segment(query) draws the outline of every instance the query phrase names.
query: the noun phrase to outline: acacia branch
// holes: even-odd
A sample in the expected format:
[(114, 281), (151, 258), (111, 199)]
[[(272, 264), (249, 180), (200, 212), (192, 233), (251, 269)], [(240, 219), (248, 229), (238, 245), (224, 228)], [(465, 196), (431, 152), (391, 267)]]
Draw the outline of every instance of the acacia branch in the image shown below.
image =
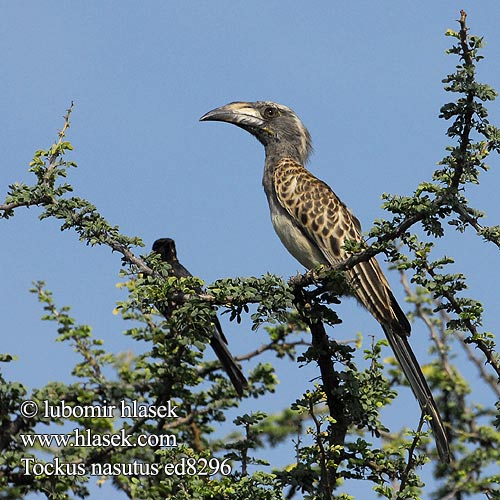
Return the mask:
[(51, 198), (47, 196), (42, 196), (23, 201), (0, 204), (0, 211), (2, 211), (5, 217), (9, 212), (17, 208), (24, 207), (30, 208), (28, 207), (34, 206), (45, 205), (52, 202)]
[(305, 340), (300, 340), (292, 342), (282, 342), (284, 343), (276, 342), (272, 342), (261, 345), (260, 347), (246, 354), (238, 356), (234, 356), (236, 361), (246, 361), (258, 356), (264, 352), (271, 350), (276, 350), (277, 346), (281, 347), (286, 350), (292, 349), (298, 346), (309, 346), (312, 344)]
[[(333, 420), (329, 426), (328, 438), (330, 447), (344, 446), (349, 423), (344, 410), (345, 404), (338, 392), (339, 380), (332, 362), (332, 350), (323, 322), (314, 317), (314, 305), (309, 301), (302, 287), (295, 287), (293, 291), (295, 297), (294, 301), (298, 312), (302, 319), (308, 326), (311, 332), (314, 355), (319, 367), (329, 413)], [(322, 476), (324, 482), (325, 498), (330, 498), (332, 489), (336, 483), (338, 464), (332, 464), (323, 451), (321, 467), (326, 469)], [(314, 418), (314, 411), (310, 414)]]
[[(427, 328), (432, 339), (435, 344), (441, 361), (441, 365), (443, 366), (450, 380), (452, 380), (454, 375), (449, 363), (447, 352), (447, 346), (442, 341), (434, 325), (428, 315), (424, 310), (421, 303), (414, 300), (417, 316), (423, 321)], [(411, 299), (415, 299), (416, 297), (409, 284), (406, 275), (403, 271), (400, 271), (401, 282), (407, 296)]]
[[(457, 190), (459, 186), (461, 177), (464, 171), (467, 152), (470, 145), (470, 134), (473, 127), (474, 103), (474, 91), (468, 90), (466, 97), (466, 108), (463, 120), (464, 124), (460, 136), (460, 144), (459, 148), (460, 154), (460, 158), (455, 169), (450, 186), (453, 190)], [(474, 68), (473, 62), (468, 43), (468, 28), (466, 24), (467, 13), (462, 9), (460, 12), (461, 16), (459, 21), (460, 25), (459, 38), (462, 51), (461, 55), (464, 60), (465, 67)], [(474, 72), (468, 72), (467, 80), (470, 85), (474, 80)]]
[(485, 367), (482, 359), (478, 358), (475, 354), (469, 343), (466, 341), (465, 337), (462, 332), (457, 332), (457, 334), (468, 358), (477, 368), (481, 377), (490, 387), (496, 395), (496, 396), (500, 398), (500, 387), (497, 379), (485, 370)]
[[(451, 380), (454, 376), (453, 372), (450, 366), (447, 352), (447, 348), (442, 338), (445, 335), (444, 328), (440, 328), (441, 335), (438, 334), (434, 325), (420, 303), (415, 302), (416, 312), (428, 328), (432, 339), (436, 345), (441, 361), (441, 363)], [(495, 377), (488, 373), (485, 369), (483, 360), (477, 357), (469, 344), (465, 340), (465, 336), (461, 331), (454, 332), (459, 338), (468, 358), (477, 368), (481, 377), (492, 389), (497, 396), (500, 397), (500, 388)], [(400, 271), (401, 279), (407, 296), (411, 298), (415, 298), (415, 294), (410, 287), (404, 271)], [(440, 310), (443, 323), (450, 321), (450, 317), (444, 310)], [(441, 302), (435, 301), (436, 306), (440, 306)]]
[[(63, 127), (58, 133), (58, 142), (52, 146), (52, 153), (49, 158), (49, 163), (42, 177), (38, 177), (37, 187), (43, 191), (45, 190), (52, 191), (54, 187), (55, 178), (51, 175), (57, 165), (57, 162), (61, 154), (61, 147), (67, 131), (70, 126), (70, 118), (74, 105), (73, 100), (64, 117), (64, 122)], [(54, 198), (48, 195), (44, 194), (20, 201), (15, 201), (8, 203), (0, 204), (0, 211), (4, 217), (8, 217), (9, 213), (13, 210), (20, 207), (43, 206), (52, 204), (56, 201)]]
[(70, 126), (70, 116), (73, 110), (74, 106), (74, 102), (72, 100), (69, 108), (64, 116), (64, 122), (63, 127), (58, 133), (58, 140), (56, 144), (53, 148), (53, 152), (49, 159), (49, 165), (47, 169), (44, 174), (42, 182), (51, 185), (54, 183), (54, 179), (51, 179), (51, 174), (55, 168), (60, 155), (60, 148), (65, 137), (67, 131)]
[(320, 462), (321, 472), (320, 481), (323, 487), (323, 493), (322, 497), (326, 500), (332, 500), (332, 491), (335, 484), (335, 478), (328, 463), (328, 456), (323, 443), (321, 425), (316, 416), (314, 410), (314, 403), (311, 399), (309, 402), (309, 413), (316, 427), (316, 443), (319, 449), (320, 457)]
[(485, 237), (484, 232), (485, 228), (478, 222), (477, 218), (472, 216), (465, 208), (462, 204), (458, 203), (453, 206), (454, 211), (460, 215), (462, 219), (466, 221), (469, 225), (475, 229), (477, 234), (483, 236), (488, 241), (494, 243), (500, 250), (500, 242), (497, 238)]
[(396, 499), (400, 499), (404, 497), (401, 496), (407, 483), (409, 474), (414, 466), (415, 454), (414, 456), (415, 450), (417, 445), (420, 440), (420, 434), (423, 424), (425, 420), (425, 414), (424, 411), (421, 415), (419, 423), (413, 440), (411, 446), (409, 450), (409, 459), (402, 477), (398, 493)]
[[(500, 379), (500, 366), (491, 349), (486, 345), (484, 341), (479, 338), (479, 333), (474, 323), (469, 318), (462, 318), (463, 323), (470, 332), (474, 338), (472, 342), (482, 351), (485, 356), (487, 364), (490, 364)], [(442, 290), (442, 296), (446, 298), (456, 314), (460, 317), (462, 317), (464, 311), (453, 294), (446, 290)], [(427, 271), (431, 277), (435, 278), (436, 276), (432, 269), (427, 269)]]

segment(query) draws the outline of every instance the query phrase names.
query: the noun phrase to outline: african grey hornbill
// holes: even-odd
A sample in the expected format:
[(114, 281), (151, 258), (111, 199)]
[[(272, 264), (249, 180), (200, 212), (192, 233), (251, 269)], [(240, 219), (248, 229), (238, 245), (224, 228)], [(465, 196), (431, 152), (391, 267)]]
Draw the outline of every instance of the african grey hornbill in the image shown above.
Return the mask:
[[(320, 264), (328, 266), (338, 264), (350, 257), (343, 247), (347, 239), (364, 242), (359, 221), (331, 189), (328, 185), (315, 177), (304, 167), (312, 150), (310, 134), (295, 113), (288, 107), (268, 101), (252, 102), (234, 102), (210, 111), (200, 118), (201, 121), (221, 121), (231, 123), (251, 133), (264, 145), (266, 155), (263, 179), (263, 185), (268, 200), (273, 226), (283, 244), (294, 257), (307, 268), (311, 269)], [(376, 259), (372, 258), (346, 271), (346, 276), (356, 298), (374, 317), (381, 325), (400, 365), (423, 411), (430, 416), (439, 455), (442, 461), (448, 462), (450, 458), (449, 444), (442, 419), (421, 369), (408, 341), (410, 325), (404, 313), (397, 302)]]
[[(244, 389), (248, 388), (248, 382), (232, 356), (228, 349), (227, 341), (218, 318), (214, 314), (214, 325), (213, 332), (210, 338), (210, 344), (231, 381), (238, 395), (241, 397)], [(178, 259), (174, 240), (170, 238), (162, 238), (155, 241), (153, 244), (152, 250), (160, 255), (161, 259), (171, 265), (170, 275), (180, 278), (191, 277), (191, 273), (180, 263)], [(168, 312), (163, 314), (168, 316)]]

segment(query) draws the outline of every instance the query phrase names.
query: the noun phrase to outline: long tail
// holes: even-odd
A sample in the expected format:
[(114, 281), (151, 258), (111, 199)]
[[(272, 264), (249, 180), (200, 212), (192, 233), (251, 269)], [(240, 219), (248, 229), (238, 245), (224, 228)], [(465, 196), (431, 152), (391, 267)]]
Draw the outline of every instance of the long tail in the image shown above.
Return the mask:
[(451, 458), (448, 439), (445, 428), (438, 409), (428, 385), (418, 362), (413, 352), (406, 336), (400, 334), (394, 331), (392, 327), (384, 324), (381, 324), (391, 347), (410, 385), (415, 396), (424, 412), (431, 417), (430, 425), (433, 431), (437, 448), (441, 461), (449, 464)]
[(210, 344), (230, 379), (239, 397), (242, 397), (244, 389), (248, 388), (248, 382), (228, 349), (219, 321), (215, 321), (215, 327), (210, 340)]
[(382, 326), (392, 349), (410, 385), (415, 396), (424, 412), (432, 418), (430, 422), (434, 435), (437, 448), (441, 461), (448, 463), (451, 457), (448, 440), (445, 428), (438, 409), (424, 375), (408, 341), (411, 328), (409, 321), (397, 302), (381, 269), (375, 259), (370, 259), (369, 261), (360, 263), (350, 271), (349, 275), (355, 289), (355, 294), (359, 301), (366, 307)]

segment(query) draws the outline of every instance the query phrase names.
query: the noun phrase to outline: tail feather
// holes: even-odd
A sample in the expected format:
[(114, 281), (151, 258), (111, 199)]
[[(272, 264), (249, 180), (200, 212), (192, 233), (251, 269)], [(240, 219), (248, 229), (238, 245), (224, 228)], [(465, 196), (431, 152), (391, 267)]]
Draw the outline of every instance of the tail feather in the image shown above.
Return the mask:
[(230, 379), (236, 391), (240, 398), (242, 397), (244, 389), (248, 388), (248, 383), (244, 375), (231, 354), (228, 349), (227, 344), (218, 320), (217, 319), (213, 334), (210, 339), (210, 344), (216, 355)]
[(408, 341), (411, 329), (410, 323), (395, 298), (383, 273), (375, 259), (366, 262), (362, 262), (349, 271), (349, 276), (354, 287), (355, 295), (381, 325), (384, 330), (391, 347), (410, 385), (415, 396), (424, 412), (431, 417), (430, 425), (433, 431), (439, 456), (443, 462), (450, 462), (450, 451), (446, 431), (438, 409), (419, 364)]
[(396, 332), (394, 327), (382, 324), (384, 331), (397, 360), (398, 361), (423, 412), (431, 417), (430, 424), (434, 434), (437, 448), (441, 461), (449, 463), (451, 458), (447, 434), (438, 409), (424, 375), (407, 339), (406, 335)]

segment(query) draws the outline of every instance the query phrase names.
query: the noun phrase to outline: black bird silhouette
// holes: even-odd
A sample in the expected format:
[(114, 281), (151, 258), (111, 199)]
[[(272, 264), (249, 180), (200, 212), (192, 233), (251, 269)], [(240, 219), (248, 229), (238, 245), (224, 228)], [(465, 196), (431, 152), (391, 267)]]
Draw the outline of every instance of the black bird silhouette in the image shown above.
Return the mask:
[[(222, 330), (221, 324), (216, 316), (214, 316), (214, 324), (213, 333), (210, 339), (210, 344), (231, 381), (239, 397), (242, 397), (244, 389), (248, 388), (248, 382), (229, 351), (227, 340)], [(190, 272), (178, 261), (175, 242), (172, 238), (162, 238), (155, 241), (153, 244), (152, 250), (160, 255), (161, 259), (171, 265), (170, 275), (180, 278), (183, 278), (192, 276)], [(169, 314), (165, 311), (161, 311), (165, 315)]]

